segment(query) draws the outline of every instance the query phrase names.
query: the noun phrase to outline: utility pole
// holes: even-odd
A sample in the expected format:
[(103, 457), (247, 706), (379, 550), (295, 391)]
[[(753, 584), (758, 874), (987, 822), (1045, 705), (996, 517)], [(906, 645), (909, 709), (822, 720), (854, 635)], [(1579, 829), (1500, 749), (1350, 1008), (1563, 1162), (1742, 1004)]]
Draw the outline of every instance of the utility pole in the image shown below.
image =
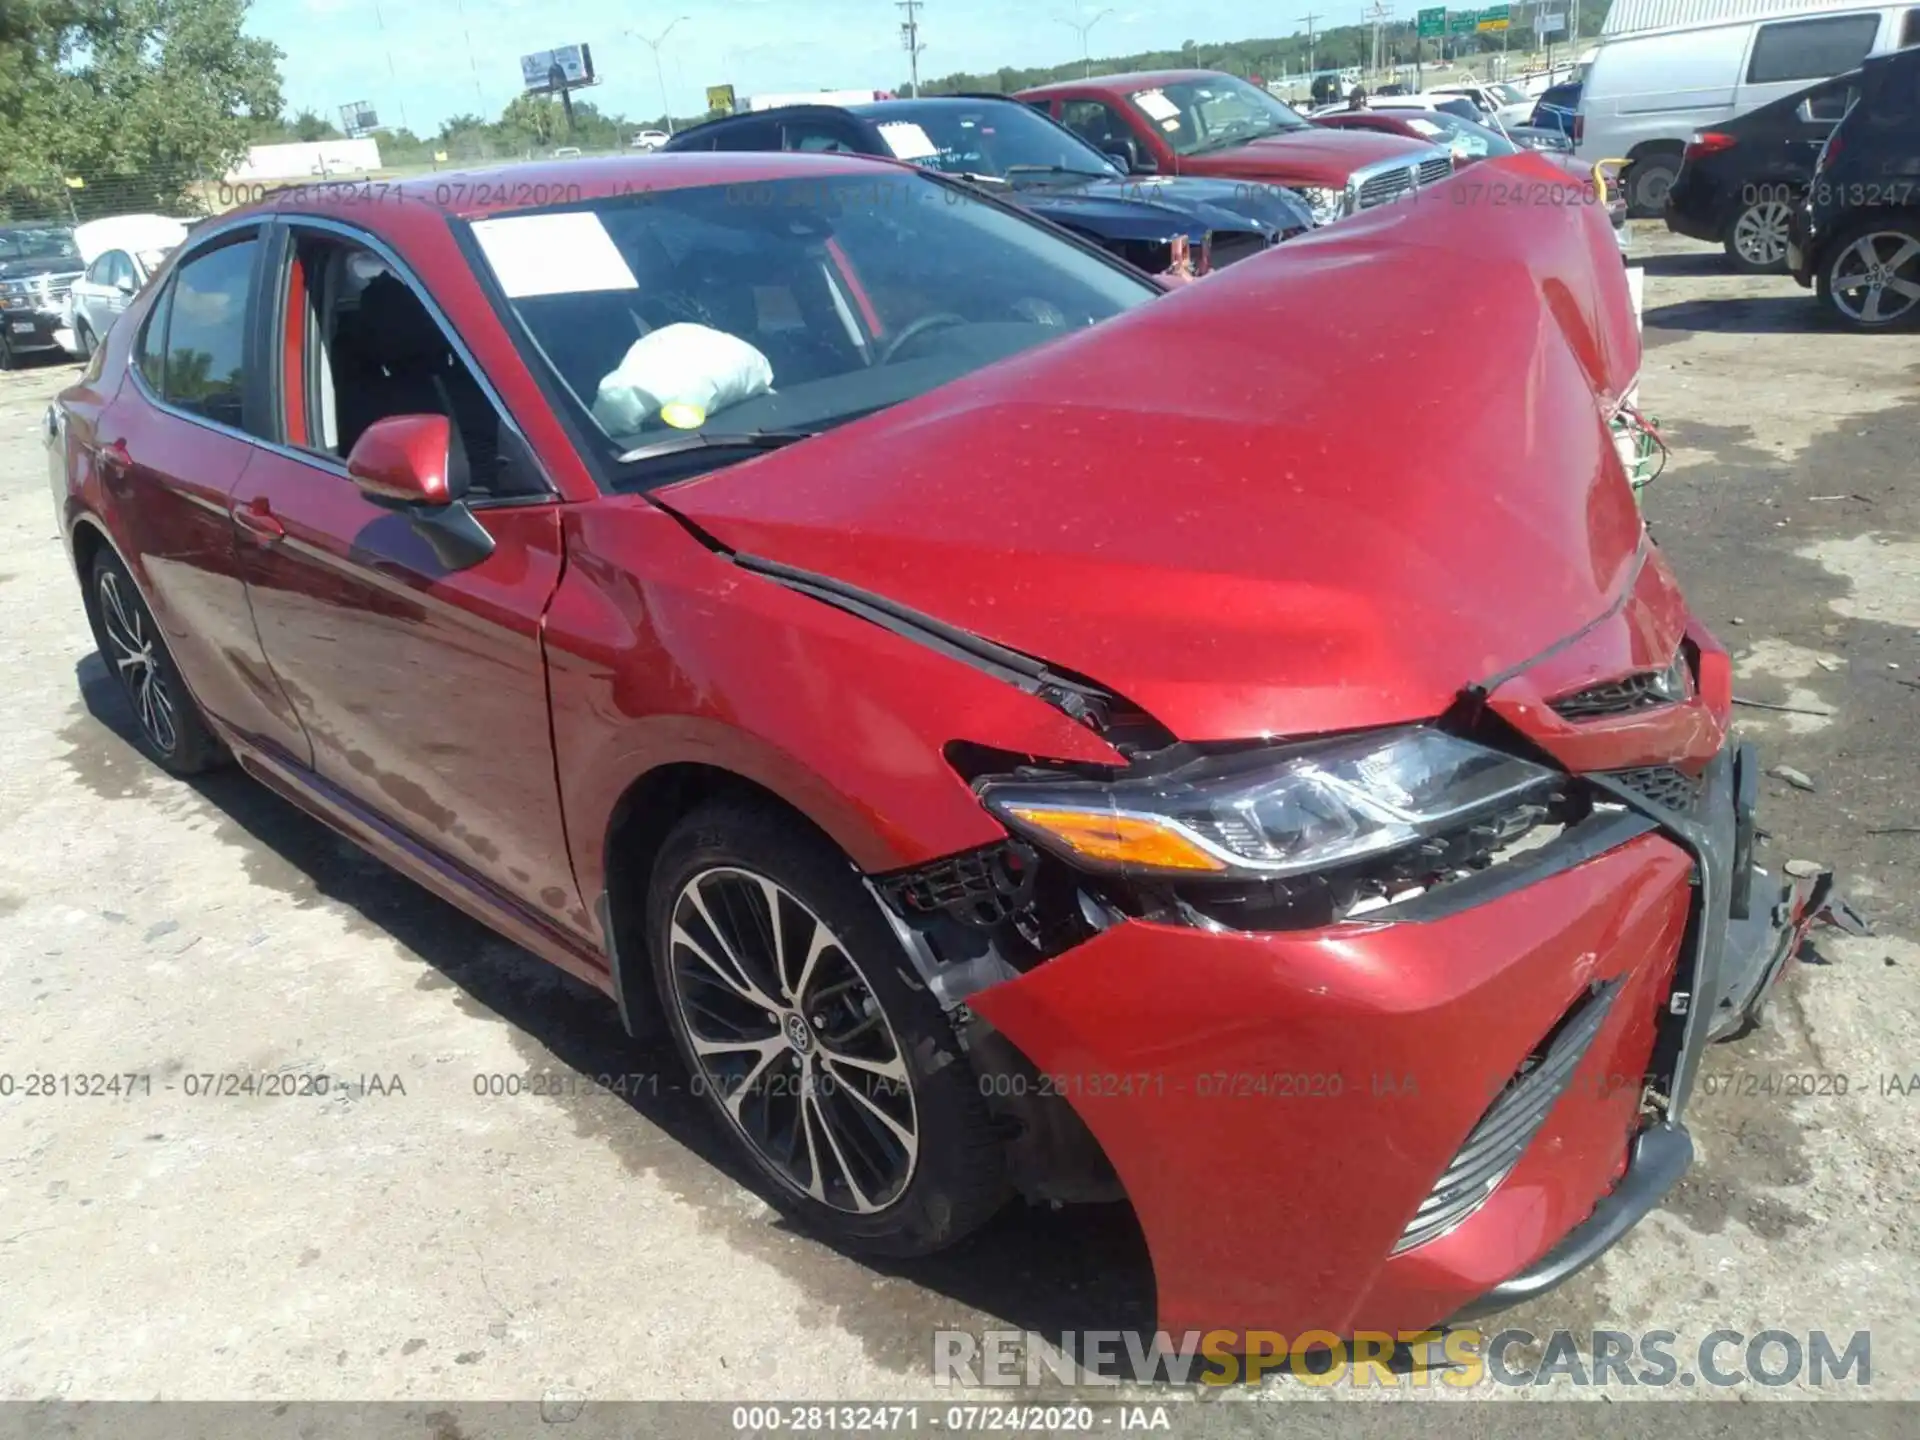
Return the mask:
[(1112, 9), (1105, 9), (1096, 14), (1092, 19), (1082, 22), (1079, 18), (1080, 14), (1080, 4), (1076, 0), (1075, 9), (1075, 18), (1070, 21), (1062, 17), (1056, 17), (1062, 23), (1077, 31), (1080, 38), (1083, 56), (1083, 78), (1091, 78), (1091, 68), (1089, 44), (1089, 32), (1101, 20), (1114, 13)]
[(675, 19), (656, 37), (650, 38), (631, 30), (624, 32), (652, 49), (656, 67), (656, 78), (660, 88), (665, 116), (665, 125), (669, 135), (675, 133), (670, 101), (665, 83), (660, 51), (666, 40), (679, 23), (687, 22), (691, 17), (683, 15)]
[(1315, 72), (1314, 42), (1315, 38), (1314, 23), (1320, 16), (1312, 12), (1302, 17), (1296, 17), (1306, 25), (1307, 39), (1307, 79), (1310, 103), (1312, 99), (1312, 89)]
[(918, 57), (925, 47), (919, 42), (917, 10), (924, 0), (897, 0), (897, 7), (903, 11), (906, 17), (901, 27), (902, 42), (910, 57), (910, 98), (918, 98)]

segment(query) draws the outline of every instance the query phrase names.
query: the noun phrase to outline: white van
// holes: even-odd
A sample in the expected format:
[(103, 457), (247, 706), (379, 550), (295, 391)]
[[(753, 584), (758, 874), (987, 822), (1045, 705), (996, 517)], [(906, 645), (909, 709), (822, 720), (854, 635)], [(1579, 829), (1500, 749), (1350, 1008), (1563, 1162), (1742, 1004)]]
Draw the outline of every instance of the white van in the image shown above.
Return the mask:
[[(1625, 176), (1631, 206), (1637, 214), (1659, 214), (1691, 135), (1856, 66), (1868, 55), (1920, 44), (1920, 3), (1870, 5), (1831, 3), (1816, 6), (1807, 0), (1722, 0), (1721, 19), (1700, 19), (1606, 39), (1585, 79), (1574, 125), (1576, 152), (1587, 161), (1622, 158), (1633, 161)], [(1693, 16), (1707, 7), (1696, 0)]]

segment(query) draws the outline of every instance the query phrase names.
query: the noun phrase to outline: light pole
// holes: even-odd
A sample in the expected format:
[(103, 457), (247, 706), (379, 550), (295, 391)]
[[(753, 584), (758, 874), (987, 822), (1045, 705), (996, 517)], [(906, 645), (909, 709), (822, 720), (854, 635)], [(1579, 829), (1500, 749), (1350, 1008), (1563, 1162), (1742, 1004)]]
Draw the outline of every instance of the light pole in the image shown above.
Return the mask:
[(662, 99), (666, 129), (670, 136), (675, 133), (660, 55), (661, 47), (677, 25), (692, 18), (684, 15), (675, 19), (656, 37), (650, 38), (632, 30), (626, 30), (626, 34), (651, 48), (655, 62), (657, 79)]
[(1100, 11), (1091, 19), (1081, 23), (1079, 19), (1080, 8), (1076, 0), (1075, 19), (1069, 21), (1064, 17), (1055, 17), (1059, 22), (1077, 31), (1081, 41), (1083, 56), (1083, 78), (1090, 78), (1091, 72), (1089, 45), (1089, 35), (1091, 30), (1101, 20), (1114, 13), (1111, 8)]

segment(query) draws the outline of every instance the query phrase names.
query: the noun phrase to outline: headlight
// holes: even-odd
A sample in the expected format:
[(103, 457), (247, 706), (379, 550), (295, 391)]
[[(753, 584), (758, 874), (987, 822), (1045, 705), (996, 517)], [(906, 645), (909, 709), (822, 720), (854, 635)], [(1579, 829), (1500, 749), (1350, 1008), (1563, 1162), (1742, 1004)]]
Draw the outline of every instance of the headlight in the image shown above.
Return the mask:
[(1294, 187), (1296, 192), (1306, 204), (1316, 225), (1329, 224), (1343, 216), (1345, 204), (1345, 190), (1318, 186)]
[(1426, 727), (1413, 727), (1312, 744), (1205, 757), (1158, 774), (1109, 782), (1017, 779), (984, 783), (982, 802), (1010, 828), (1084, 867), (1129, 873), (1237, 878), (1291, 876), (1373, 857), (1460, 827), (1478, 815), (1504, 809), (1524, 794), (1552, 788), (1560, 778), (1556, 772)]

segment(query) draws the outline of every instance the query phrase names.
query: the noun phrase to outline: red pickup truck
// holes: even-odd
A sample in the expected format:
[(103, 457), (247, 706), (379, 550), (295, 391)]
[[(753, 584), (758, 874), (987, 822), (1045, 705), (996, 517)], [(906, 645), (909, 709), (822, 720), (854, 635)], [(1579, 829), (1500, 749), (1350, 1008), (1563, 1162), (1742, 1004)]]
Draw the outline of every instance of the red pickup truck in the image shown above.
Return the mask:
[(1393, 135), (1332, 130), (1313, 125), (1267, 91), (1229, 74), (1201, 69), (1109, 75), (1018, 91), (1017, 98), (1050, 115), (1138, 175), (1217, 176), (1258, 185), (1280, 185), (1302, 193), (1320, 225), (1386, 202), (1451, 176), (1454, 161), (1446, 150)]

